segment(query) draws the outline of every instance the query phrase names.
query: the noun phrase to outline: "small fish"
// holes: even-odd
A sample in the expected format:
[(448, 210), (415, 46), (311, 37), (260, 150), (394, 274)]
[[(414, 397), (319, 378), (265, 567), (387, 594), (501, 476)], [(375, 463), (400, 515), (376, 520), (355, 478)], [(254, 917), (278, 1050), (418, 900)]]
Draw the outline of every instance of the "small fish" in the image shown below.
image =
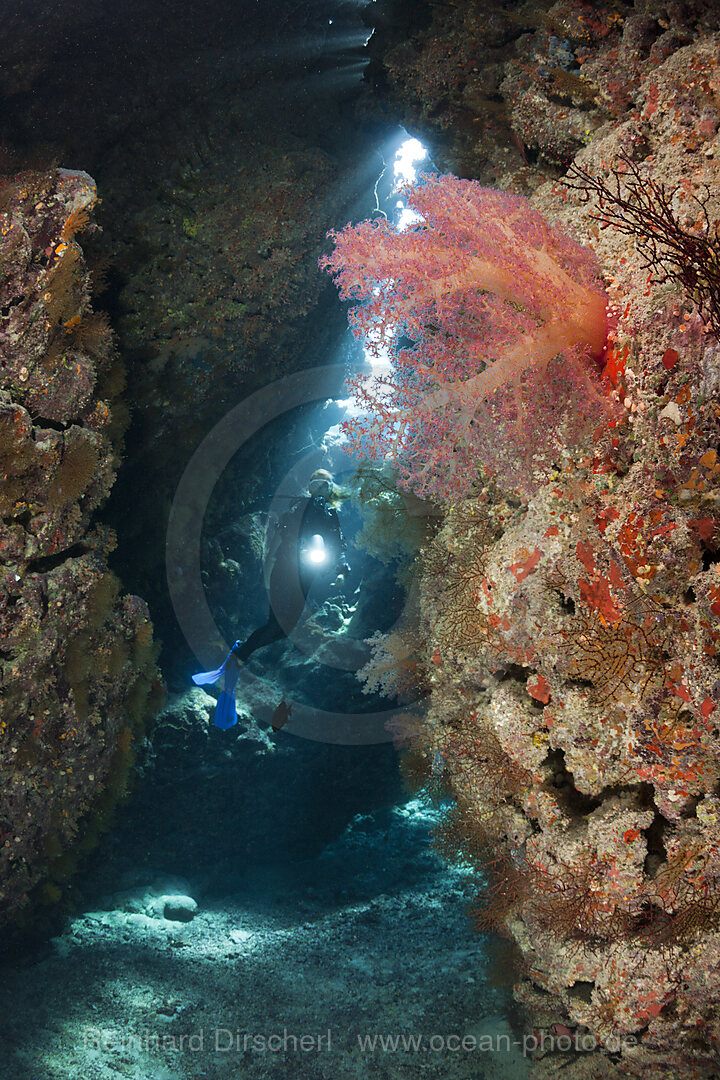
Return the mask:
[(192, 680), (196, 685), (201, 686), (212, 684), (216, 682), (224, 675), (224, 688), (218, 697), (214, 717), (214, 725), (223, 730), (227, 730), (237, 724), (235, 689), (240, 668), (236, 662), (229, 663), (235, 649), (240, 647), (241, 643), (238, 639), (233, 646), (222, 665), (217, 669), (192, 675)]
[(283, 700), (277, 707), (273, 714), (271, 721), (272, 731), (277, 732), (288, 722), (291, 717), (292, 705), (289, 705)]

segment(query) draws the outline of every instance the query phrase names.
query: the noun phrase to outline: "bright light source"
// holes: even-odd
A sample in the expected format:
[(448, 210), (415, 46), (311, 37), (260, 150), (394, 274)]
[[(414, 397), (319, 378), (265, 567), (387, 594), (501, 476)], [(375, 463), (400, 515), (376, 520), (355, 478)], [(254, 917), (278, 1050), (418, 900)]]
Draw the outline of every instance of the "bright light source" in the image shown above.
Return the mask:
[(396, 154), (393, 168), (396, 179), (396, 189), (403, 183), (411, 183), (416, 180), (417, 174), (414, 167), (415, 163), (423, 160), (427, 157), (428, 151), (416, 138), (411, 138), (402, 143)]
[[(429, 155), (427, 150), (416, 138), (410, 138), (403, 142), (396, 153), (393, 168), (395, 179), (393, 191), (398, 191), (403, 184), (416, 182), (417, 173), (414, 167), (415, 163), (424, 160)], [(396, 228), (400, 231), (422, 220), (422, 216), (404, 206), (401, 200), (397, 204), (398, 212), (395, 218)]]
[(403, 207), (400, 212), (396, 222), (396, 227), (398, 231), (402, 231), (411, 225), (423, 220), (422, 216), (415, 211), (407, 207)]
[(318, 566), (327, 560), (327, 553), (325, 549), (324, 539), (321, 534), (316, 534), (311, 537), (310, 543), (304, 552), (306, 560)]

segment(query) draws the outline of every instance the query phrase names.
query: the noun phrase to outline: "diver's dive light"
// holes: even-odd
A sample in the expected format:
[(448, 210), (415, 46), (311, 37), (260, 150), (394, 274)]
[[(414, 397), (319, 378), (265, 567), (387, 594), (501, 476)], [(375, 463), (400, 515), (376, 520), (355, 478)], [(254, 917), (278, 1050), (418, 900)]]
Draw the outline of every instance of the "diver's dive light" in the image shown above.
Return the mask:
[(327, 560), (327, 552), (325, 546), (324, 538), (319, 534), (314, 534), (311, 538), (309, 544), (304, 548), (303, 555), (306, 560), (314, 565), (319, 566)]

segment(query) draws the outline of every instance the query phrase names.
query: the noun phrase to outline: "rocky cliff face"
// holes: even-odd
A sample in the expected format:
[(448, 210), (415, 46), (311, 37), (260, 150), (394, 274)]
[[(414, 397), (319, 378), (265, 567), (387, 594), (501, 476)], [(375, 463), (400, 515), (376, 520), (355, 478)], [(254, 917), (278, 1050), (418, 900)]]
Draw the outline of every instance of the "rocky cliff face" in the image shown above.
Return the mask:
[(87, 174), (54, 168), (42, 173), (27, 172), (5, 179), (0, 186), (0, 436), (0, 667), (0, 919), (17, 916), (34, 894), (57, 899), (78, 851), (89, 847), (103, 816), (121, 793), (132, 756), (132, 744), (146, 714), (151, 692), (159, 687), (148, 609), (138, 597), (123, 595), (106, 562), (115, 540), (110, 531), (92, 527), (92, 516), (112, 486), (120, 414), (112, 401), (123, 384), (106, 316), (92, 311), (91, 279), (77, 235), (93, 229), (90, 216), (96, 200), (95, 184)]
[[(562, 446), (554, 478), (529, 499), (513, 497), (507, 480), (455, 505), (426, 555), (424, 572), (425, 666), (432, 687), (427, 718), (403, 726), (407, 771), (434, 793), (454, 800), (438, 839), (449, 857), (470, 859), (478, 867), (477, 923), (514, 939), (521, 957), (516, 994), (527, 1006), (538, 1033), (566, 1037), (537, 1047), (537, 1075), (672, 1077), (710, 1075), (720, 1034), (720, 865), (718, 847), (720, 581), (718, 577), (720, 328), (713, 312), (720, 209), (715, 163), (720, 152), (718, 40), (693, 21), (691, 10), (638, 5), (622, 13), (556, 3), (533, 33), (517, 42), (525, 65), (508, 60), (502, 85), (517, 87), (505, 117), (532, 159), (503, 176), (503, 185), (522, 190), (531, 182), (536, 205), (595, 249), (603, 265), (613, 324), (605, 355), (605, 377), (625, 416), (584, 447)], [(542, 156), (578, 151), (584, 179), (571, 187), (538, 183)], [(584, 109), (591, 122), (580, 132), (577, 109), (559, 107), (560, 84), (568, 98), (595, 87)], [(432, 26), (414, 38), (413, 72), (432, 58)], [(674, 265), (654, 212), (685, 234)], [(440, 42), (461, 41), (454, 10), (443, 18)], [(429, 123), (460, 108), (460, 98), (449, 95)], [(646, 217), (639, 231), (625, 228), (644, 198)], [(693, 256), (692, 240), (711, 240), (700, 259)], [(454, 145), (456, 154), (468, 147), (465, 128)], [(551, 59), (561, 46), (573, 64)], [(607, 199), (590, 178), (609, 186)]]

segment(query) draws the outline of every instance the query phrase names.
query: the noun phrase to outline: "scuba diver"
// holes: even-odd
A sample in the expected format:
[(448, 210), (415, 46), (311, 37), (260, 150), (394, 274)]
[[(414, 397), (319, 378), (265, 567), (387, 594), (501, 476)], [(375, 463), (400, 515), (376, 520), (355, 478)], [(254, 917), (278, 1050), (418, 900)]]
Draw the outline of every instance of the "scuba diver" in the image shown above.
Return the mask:
[(251, 633), (245, 641), (236, 641), (221, 667), (213, 671), (200, 673), (192, 677), (195, 685), (208, 685), (225, 676), (224, 688), (218, 699), (214, 721), (215, 726), (226, 729), (237, 723), (235, 690), (240, 664), (244, 662), (257, 650), (290, 635), (302, 615), (310, 589), (317, 582), (340, 583), (349, 569), (345, 559), (346, 546), (336, 510), (330, 501), (333, 493), (333, 478), (327, 470), (321, 469), (314, 472), (308, 485), (308, 494), (297, 499), (280, 519), (275, 530), (268, 559), (272, 561), (268, 584), (270, 611), (267, 621)]
[(298, 498), (279, 521), (275, 531), (269, 557), (272, 561), (269, 583), (270, 612), (266, 623), (254, 631), (244, 643), (233, 645), (232, 653), (242, 662), (258, 649), (289, 635), (297, 624), (303, 611), (308, 593), (316, 581), (331, 581), (344, 575), (349, 569), (345, 561), (345, 542), (341, 531), (337, 512), (330, 502), (333, 491), (333, 479), (328, 471), (321, 469), (312, 474), (308, 487), (309, 495)]

